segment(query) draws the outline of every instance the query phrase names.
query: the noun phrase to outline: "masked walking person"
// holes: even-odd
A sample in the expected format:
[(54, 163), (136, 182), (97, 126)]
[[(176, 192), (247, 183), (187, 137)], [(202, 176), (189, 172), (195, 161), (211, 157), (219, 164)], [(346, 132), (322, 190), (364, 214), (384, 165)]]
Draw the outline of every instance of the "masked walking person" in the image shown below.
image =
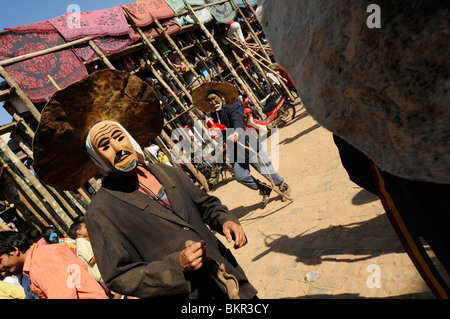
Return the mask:
[(35, 172), (43, 182), (60, 189), (78, 189), (92, 177), (103, 171), (104, 177), (101, 187), (92, 200), (86, 212), (86, 223), (97, 264), (105, 284), (110, 290), (129, 296), (144, 298), (162, 297), (187, 298), (255, 298), (257, 292), (248, 281), (244, 272), (228, 249), (217, 239), (212, 230), (224, 235), (229, 242), (234, 241), (234, 248), (241, 248), (246, 244), (247, 238), (239, 222), (219, 200), (196, 187), (181, 169), (161, 164), (147, 164), (140, 146), (149, 146), (162, 129), (163, 116), (155, 93), (151, 87), (134, 75), (114, 70), (100, 70), (54, 94), (43, 110), (40, 124), (33, 143)]
[(276, 171), (269, 157), (256, 137), (248, 130), (246, 130), (243, 117), (236, 102), (239, 95), (237, 88), (232, 84), (224, 82), (206, 82), (194, 89), (192, 93), (193, 100), (195, 107), (204, 112), (209, 114), (216, 123), (220, 123), (228, 128), (224, 133), (224, 140), (226, 141), (228, 150), (232, 149), (229, 159), (232, 163), (236, 180), (240, 183), (254, 190), (259, 190), (264, 206), (268, 203), (269, 197), (272, 189), (251, 174), (250, 167), (255, 169), (273, 184), (279, 188), (280, 192), (289, 197), (291, 191), (288, 185), (280, 175)]

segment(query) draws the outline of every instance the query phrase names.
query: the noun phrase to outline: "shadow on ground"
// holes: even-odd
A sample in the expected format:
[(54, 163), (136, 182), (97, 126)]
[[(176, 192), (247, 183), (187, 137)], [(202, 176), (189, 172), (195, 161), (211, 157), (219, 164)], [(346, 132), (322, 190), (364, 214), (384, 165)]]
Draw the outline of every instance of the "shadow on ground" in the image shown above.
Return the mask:
[(373, 258), (382, 254), (391, 253), (402, 253), (404, 250), (392, 229), (390, 224), (386, 223), (386, 216), (381, 215), (369, 220), (343, 225), (332, 225), (327, 228), (314, 231), (310, 229), (292, 238), (282, 234), (269, 234), (265, 235), (265, 244), (267, 249), (252, 259), (256, 261), (273, 252), (296, 256), (296, 261), (308, 265), (318, 265), (325, 261), (357, 262)]

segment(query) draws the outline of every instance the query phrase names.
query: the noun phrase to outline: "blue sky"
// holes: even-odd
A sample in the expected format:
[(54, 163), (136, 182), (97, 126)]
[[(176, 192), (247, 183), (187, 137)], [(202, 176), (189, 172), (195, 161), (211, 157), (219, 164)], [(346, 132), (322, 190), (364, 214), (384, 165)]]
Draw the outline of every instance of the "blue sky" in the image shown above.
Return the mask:
[[(67, 7), (71, 4), (77, 4), (82, 12), (110, 8), (120, 4), (125, 4), (134, 2), (134, 0), (48, 0), (10, 0), (8, 1), (2, 1), (0, 13), (0, 31), (3, 31), (4, 28), (23, 25), (31, 23), (43, 21), (51, 19), (66, 13)], [(2, 101), (0, 104), (0, 125), (11, 123), (11, 116), (4, 110)]]

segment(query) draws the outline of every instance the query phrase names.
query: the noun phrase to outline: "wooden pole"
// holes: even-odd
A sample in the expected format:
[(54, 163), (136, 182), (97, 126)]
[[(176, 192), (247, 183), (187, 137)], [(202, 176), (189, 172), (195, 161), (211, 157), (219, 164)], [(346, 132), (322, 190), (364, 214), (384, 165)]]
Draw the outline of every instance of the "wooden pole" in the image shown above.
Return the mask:
[[(248, 21), (247, 19), (236, 3), (235, 0), (231, 0), (238, 13), (239, 13), (245, 22), (246, 25), (252, 36), (252, 37), (261, 49), (262, 52), (266, 59), (270, 61), (270, 57), (263, 46), (258, 37), (254, 31), (251, 25)], [(247, 0), (246, 2), (247, 6), (250, 6)], [(256, 18), (256, 14), (254, 17)]]
[(14, 89), (16, 93), (19, 97), (22, 100), (33, 116), (37, 121), (40, 121), (40, 117), (41, 117), (40, 113), (36, 108), (33, 103), (28, 97), (25, 93), (4, 68), (4, 67), (0, 65), (0, 74), (3, 79)]
[(153, 74), (159, 82), (166, 90), (166, 91), (172, 95), (174, 100), (179, 104), (182, 109), (186, 109), (185, 108), (184, 104), (180, 101), (177, 95), (175, 94), (174, 93), (172, 89), (164, 80), (158, 73), (155, 68), (151, 64), (150, 68)]
[[(42, 225), (46, 222), (42, 218), (32, 206), (28, 203), (27, 199), (23, 196), (22, 192), (18, 186), (13, 180), (10, 174), (5, 173), (1, 178), (0, 191), (5, 198), (10, 203), (14, 203), (17, 213), (22, 216), (25, 221), (33, 225), (39, 229), (43, 228)], [(2, 165), (0, 165), (0, 170), (4, 169)]]
[[(270, 65), (273, 63), (266, 60), (262, 57), (252, 50), (251, 50), (255, 55), (261, 59), (261, 61), (253, 55), (253, 60), (256, 61), (259, 66), (262, 67), (266, 68), (269, 72), (273, 73), (279, 80), (282, 86), (288, 95), (291, 100), (292, 101), (296, 100), (280, 75), (275, 71), (268, 66), (261, 62), (264, 61)], [(231, 43), (244, 52), (249, 52), (242, 47), (241, 47), (237, 41), (230, 41), (230, 43)]]
[(97, 37), (87, 37), (80, 39), (76, 40), (57, 46), (53, 47), (43, 50), (31, 53), (16, 57), (0, 61), (0, 66), (4, 67), (5, 66), (9, 65), (26, 60), (43, 55), (54, 52), (69, 48), (75, 45), (87, 42), (96, 38)]
[[(26, 183), (26, 182), (15, 173), (3, 159), (4, 158), (0, 157), (0, 161), (3, 166), (10, 175), (15, 183), (19, 189), (23, 191), (24, 193), (48, 219), (49, 221), (57, 227), (60, 232), (66, 235), (65, 231), (53, 217), (47, 209), (43, 204), (38, 198), (30, 187)], [(35, 216), (42, 222), (44, 226), (50, 225), (38, 215)]]
[[(76, 218), (78, 215), (73, 209), (70, 205), (59, 193), (56, 189), (47, 185), (47, 187), (50, 191), (52, 193), (56, 196), (61, 204), (72, 217)], [(11, 138), (16, 142), (25, 154), (31, 159), (33, 159), (33, 155), (32, 151), (25, 142), (19, 134), (11, 134)]]
[(0, 137), (0, 148), (3, 153), (22, 174), (41, 195), (47, 202), (52, 208), (62, 221), (66, 223), (67, 227), (70, 227), (72, 221), (61, 207), (40, 182), (28, 169), (19, 159), (3, 140)]
[(93, 40), (89, 40), (89, 44), (98, 56), (99, 56), (109, 69), (111, 69), (115, 70), (115, 68), (104, 54), (99, 47), (95, 44)]
[[(236, 80), (241, 86), (252, 101), (253, 104), (260, 113), (261, 106), (260, 106), (259, 102), (255, 97), (253, 91), (249, 90), (237, 73), (233, 66), (229, 63), (227, 58), (216, 41), (209, 31), (200, 20), (192, 8), (190, 4), (186, 2), (185, 4), (190, 12), (194, 17), (197, 22), (200, 26), (203, 32), (204, 32), (223, 61), (235, 78)], [(263, 116), (262, 114), (259, 115)]]
[(177, 166), (179, 164), (173, 161), (173, 160), (170, 152), (166, 145), (159, 136), (155, 138), (155, 142), (166, 155), (169, 160), (169, 161), (173, 166)]
[(84, 214), (86, 213), (86, 209), (74, 198), (71, 191), (63, 191), (64, 195), (68, 197), (71, 202)]
[[(198, 180), (200, 183), (204, 188), (206, 192), (210, 191), (208, 183), (204, 175), (199, 172), (190, 161), (190, 160), (183, 155), (178, 155), (188, 168), (194, 175)], [(169, 147), (173, 149), (175, 145), (168, 135), (163, 130), (160, 135), (165, 142), (169, 145)]]
[(196, 79), (200, 81), (201, 84), (202, 80), (194, 68), (186, 58), (182, 52), (177, 45), (163, 27), (160, 22), (156, 19), (154, 21), (158, 27), (160, 29), (161, 29), (165, 37), (176, 51), (180, 57), (189, 69), (191, 71), (192, 71)]
[(157, 50), (145, 35), (141, 29), (141, 28), (135, 25), (133, 21), (125, 10), (123, 10), (123, 11), (125, 15), (128, 19), (131, 25), (133, 25), (137, 31), (140, 35), (142, 39), (148, 47), (154, 53), (161, 64), (169, 73), (171, 77), (172, 77), (179, 87), (181, 89), (191, 102), (192, 102), (192, 98), (191, 94), (187, 91), (185, 87), (175, 75), (172, 70), (166, 63)]
[(34, 133), (24, 120), (24, 119), (20, 117), (16, 114), (13, 114), (13, 119), (24, 128), (26, 134), (32, 139), (33, 139), (35, 134)]
[[(206, 51), (201, 43), (198, 43), (198, 45), (205, 57), (208, 61), (213, 67), (222, 81), (224, 81), (224, 79), (221, 73), (221, 72), (217, 67), (211, 58), (208, 54), (208, 52)], [(207, 64), (206, 64), (196, 51), (197, 56), (201, 61), (204, 65), (207, 70), (209, 70), (209, 68)]]
[[(47, 187), (53, 195), (57, 197), (59, 201), (64, 207), (67, 212), (74, 218), (78, 217), (79, 216), (75, 211), (69, 204), (61, 195), (56, 189), (48, 185), (46, 185)], [(70, 228), (71, 223), (68, 225)]]
[[(209, 187), (205, 177), (188, 161), (185, 161), (186, 165), (189, 170), (193, 173), (200, 182), (205, 189), (205, 190), (209, 191)], [(153, 65), (150, 65), (151, 70), (154, 75), (161, 85), (171, 94), (172, 90), (168, 84), (162, 78), (157, 72), (154, 68)], [(163, 131), (162, 130), (161, 135), (162, 137), (170, 147), (173, 147), (174, 143), (173, 142), (167, 134)], [(180, 105), (181, 105), (185, 112), (192, 112), (188, 109), (186, 109), (177, 96), (178, 95), (172, 94), (173, 97), (176, 102)], [(195, 118), (197, 118), (194, 114)]]
[(255, 80), (248, 72), (246, 68), (242, 62), (239, 57), (233, 49), (231, 50), (236, 60), (241, 67), (241, 68), (246, 75), (255, 86), (255, 87), (260, 93), (264, 98), (264, 93), (259, 86), (259, 85)]

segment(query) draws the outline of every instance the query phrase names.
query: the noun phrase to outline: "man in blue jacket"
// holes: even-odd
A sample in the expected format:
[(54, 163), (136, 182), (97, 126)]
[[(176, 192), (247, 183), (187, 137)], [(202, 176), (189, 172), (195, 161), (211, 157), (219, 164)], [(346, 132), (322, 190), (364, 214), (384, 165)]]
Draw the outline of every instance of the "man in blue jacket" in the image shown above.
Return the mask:
[(287, 196), (290, 196), (290, 189), (288, 185), (284, 180), (275, 170), (269, 157), (256, 137), (249, 131), (245, 129), (244, 120), (238, 106), (235, 102), (238, 97), (238, 91), (236, 87), (231, 84), (223, 82), (205, 82), (192, 92), (194, 104), (197, 108), (205, 112), (209, 112), (214, 121), (223, 125), (228, 128), (224, 134), (224, 140), (231, 141), (227, 146), (228, 150), (232, 150), (230, 160), (232, 163), (236, 180), (242, 184), (254, 190), (258, 190), (263, 197), (262, 201), (264, 205), (268, 202), (271, 189), (259, 180), (250, 174), (250, 166), (254, 167), (257, 171), (279, 188), (281, 192)]

